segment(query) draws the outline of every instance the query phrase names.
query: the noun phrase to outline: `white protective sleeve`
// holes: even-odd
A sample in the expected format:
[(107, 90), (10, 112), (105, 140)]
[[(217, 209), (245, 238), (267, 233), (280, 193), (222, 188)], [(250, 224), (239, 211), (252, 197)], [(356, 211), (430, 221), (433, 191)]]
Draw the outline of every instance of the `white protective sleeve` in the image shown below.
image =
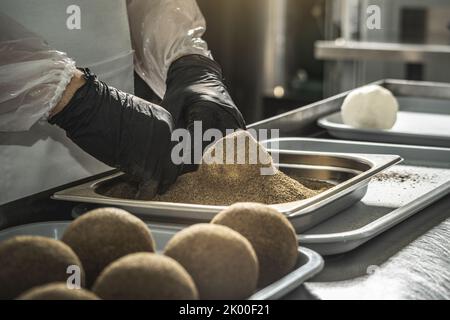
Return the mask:
[(75, 62), (64, 53), (52, 49), (40, 38), (9, 17), (0, 13), (0, 131), (25, 131), (30, 129), (32, 125), (42, 118), (46, 119), (49, 113), (59, 101), (67, 85), (70, 81), (76, 69)]
[(127, 0), (127, 7), (132, 41), (135, 52), (135, 70), (139, 75), (154, 91), (157, 95), (163, 98), (166, 88), (166, 80), (167, 72), (172, 62), (186, 55), (197, 54), (212, 58), (206, 42), (201, 38), (206, 29), (206, 22), (195, 0)]

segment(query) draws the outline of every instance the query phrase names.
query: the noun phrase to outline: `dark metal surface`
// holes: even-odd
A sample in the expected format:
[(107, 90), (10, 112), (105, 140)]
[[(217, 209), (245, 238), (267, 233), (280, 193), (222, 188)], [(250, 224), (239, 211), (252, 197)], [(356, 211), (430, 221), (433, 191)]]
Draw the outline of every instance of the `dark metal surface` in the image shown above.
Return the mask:
[(325, 268), (321, 273), (306, 284), (284, 298), (289, 299), (298, 299), (308, 297), (324, 299), (450, 299), (450, 261), (449, 257), (450, 239), (449, 235), (450, 227), (450, 196), (447, 196), (422, 211), (353, 251), (340, 255), (325, 257)]

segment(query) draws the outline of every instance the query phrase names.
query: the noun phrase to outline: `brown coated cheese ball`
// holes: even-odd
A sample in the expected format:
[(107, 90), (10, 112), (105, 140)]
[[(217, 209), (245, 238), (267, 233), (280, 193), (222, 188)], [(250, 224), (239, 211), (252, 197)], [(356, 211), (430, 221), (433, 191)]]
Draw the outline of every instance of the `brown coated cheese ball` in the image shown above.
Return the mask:
[(36, 236), (18, 236), (0, 243), (0, 299), (13, 299), (23, 292), (31, 288), (53, 282), (66, 282), (70, 275), (67, 272), (69, 267), (76, 266), (80, 268), (82, 285), (84, 281), (84, 273), (82, 265), (79, 259), (71, 248), (62, 242), (48, 238)]
[(244, 299), (251, 295), (256, 289), (258, 276), (258, 263), (256, 255), (250, 243), (243, 236), (227, 227), (209, 224), (198, 224), (189, 227), (179, 232), (168, 242), (164, 253), (179, 262), (193, 278), (199, 292), (200, 299)]
[(252, 245), (258, 257), (260, 274), (258, 283), (261, 288), (281, 278), (294, 268), (298, 260), (298, 244), (294, 228), (286, 217), (275, 209), (266, 205), (255, 203), (238, 203), (228, 207), (213, 218), (212, 223), (226, 226), (238, 232), (248, 239)]
[(157, 254), (151, 253), (135, 253), (124, 257), (112, 263), (101, 273), (96, 282), (93, 289), (102, 299), (113, 300), (119, 299), (146, 300), (189, 300), (198, 299), (198, 293), (192, 278), (180, 264), (171, 258)]
[(154, 241), (150, 231), (146, 224), (138, 218), (123, 210), (115, 208), (100, 208), (89, 212), (78, 218), (68, 226), (61, 240), (71, 247), (81, 260), (86, 272), (86, 283), (88, 287), (91, 287), (97, 277), (105, 267), (114, 261), (126, 255), (137, 252), (155, 252), (155, 246)]
[(22, 294), (18, 299), (21, 300), (97, 300), (99, 299), (96, 295), (91, 292), (84, 289), (69, 289), (66, 283), (53, 283), (33, 288)]

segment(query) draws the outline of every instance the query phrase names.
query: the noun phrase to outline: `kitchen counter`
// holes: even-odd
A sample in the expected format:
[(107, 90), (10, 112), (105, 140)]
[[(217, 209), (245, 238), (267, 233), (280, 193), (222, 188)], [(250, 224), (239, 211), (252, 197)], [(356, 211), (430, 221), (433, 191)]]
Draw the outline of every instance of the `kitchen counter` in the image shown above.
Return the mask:
[[(447, 196), (431, 206), (354, 250), (340, 255), (324, 257), (325, 267), (323, 271), (314, 278), (284, 298), (289, 299), (315, 298), (324, 299), (450, 299), (450, 196)], [(440, 214), (430, 215), (431, 212)]]
[[(321, 273), (286, 296), (285, 299), (408, 299), (432, 298), (437, 299), (450, 299), (450, 196), (446, 196), (432, 205), (356, 249), (347, 253), (324, 257), (325, 267)], [(47, 191), (0, 206), (0, 229), (28, 223), (47, 221), (60, 221), (73, 219), (72, 210), (78, 203), (52, 200), (50, 196), (57, 191), (88, 180), (99, 178), (112, 172), (108, 172), (97, 176)], [(431, 212), (440, 214), (430, 215)]]

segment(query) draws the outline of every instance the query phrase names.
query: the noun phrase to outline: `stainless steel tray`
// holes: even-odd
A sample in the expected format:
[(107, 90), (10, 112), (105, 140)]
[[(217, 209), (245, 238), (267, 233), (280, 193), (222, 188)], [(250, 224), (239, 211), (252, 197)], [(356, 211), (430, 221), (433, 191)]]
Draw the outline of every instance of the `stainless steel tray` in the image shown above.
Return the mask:
[[(319, 119), (339, 111), (344, 100), (351, 90), (302, 107), (258, 122), (247, 126), (253, 129), (279, 129), (280, 137), (295, 137), (316, 136), (321, 133), (317, 125)], [(384, 79), (373, 83), (384, 87), (390, 90), (399, 100), (402, 109), (405, 111), (426, 113), (431, 115), (436, 114), (441, 114), (445, 116), (450, 115), (450, 84), (446, 83), (414, 81), (410, 81), (390, 79)], [(428, 136), (422, 141), (420, 136), (416, 136), (413, 140), (405, 141), (403, 136), (398, 135), (399, 142), (417, 145), (425, 145), (425, 143), (433, 145), (443, 146), (441, 141), (436, 140), (434, 136)], [(371, 140), (378, 139), (377, 135), (381, 133), (382, 139), (385, 139), (383, 131), (377, 131), (376, 135), (356, 135), (352, 134), (352, 140)], [(442, 130), (437, 134), (447, 136), (449, 131), (448, 125), (446, 129)], [(392, 143), (396, 143), (389, 136), (389, 140), (383, 140), (381, 142)], [(444, 146), (449, 146), (448, 141), (448, 137), (445, 137)], [(416, 134), (420, 135), (420, 131), (416, 131)], [(434, 130), (434, 128), (429, 128), (429, 130)], [(343, 133), (340, 130), (338, 134)]]
[[(295, 269), (279, 280), (259, 290), (248, 299), (253, 300), (263, 300), (276, 299), (280, 298), (299, 286), (305, 281), (320, 272), (323, 267), (323, 260), (321, 256), (315, 252), (307, 248), (299, 247), (299, 257), (297, 265)], [(60, 239), (66, 228), (70, 222), (47, 222), (45, 223), (35, 223), (11, 228), (0, 231), (0, 242), (15, 236), (22, 235), (29, 235), (42, 236), (56, 239)], [(183, 228), (182, 226), (158, 224), (148, 224), (156, 243), (157, 251), (161, 252), (172, 236)]]
[(364, 129), (354, 128), (343, 123), (340, 112), (335, 113), (320, 119), (317, 123), (328, 131), (331, 135), (339, 138), (355, 140), (374, 141), (389, 143), (401, 143), (414, 145), (418, 144), (424, 145), (450, 147), (450, 115), (400, 111), (398, 114), (397, 121), (393, 128), (389, 130)]
[[(280, 149), (317, 151), (326, 150), (332, 152), (395, 153), (404, 158), (404, 162), (389, 169), (372, 179), (368, 186), (367, 194), (361, 201), (298, 236), (299, 242), (302, 246), (306, 246), (324, 255), (336, 254), (350, 251), (418, 212), (427, 206), (450, 193), (450, 148), (408, 146), (402, 145), (330, 140), (307, 138), (282, 138), (277, 141)], [(266, 142), (269, 146), (271, 142)]]
[[(397, 96), (400, 107), (398, 114), (397, 121), (392, 129), (386, 130), (366, 129), (354, 128), (343, 123), (340, 111), (321, 117), (318, 121), (318, 125), (326, 129), (331, 135), (339, 138), (362, 141), (372, 141), (388, 143), (395, 143), (417, 145), (424, 145), (446, 147), (450, 147), (450, 98), (445, 99), (439, 96), (433, 98), (433, 95), (428, 94), (426, 98), (420, 97), (415, 92), (413, 97), (409, 96)], [(412, 90), (406, 83), (401, 87), (397, 85), (392, 88), (394, 95), (399, 94), (407, 95), (409, 91), (407, 89)], [(450, 84), (446, 89), (450, 91)]]
[[(370, 179), (376, 174), (401, 161), (401, 157), (394, 155), (372, 155), (316, 152), (291, 151), (279, 153), (280, 169), (289, 174), (295, 173), (302, 177), (329, 181), (337, 185), (311, 198), (288, 203), (271, 205), (288, 217), (298, 232), (308, 229), (358, 201), (363, 197)], [(95, 190), (104, 184), (120, 179), (122, 174), (118, 173), (104, 178), (79, 185), (53, 194), (53, 199), (73, 201), (120, 207), (145, 218), (170, 219), (178, 223), (209, 221), (226, 206), (200, 205), (151, 201), (143, 201), (113, 198), (101, 195)]]

